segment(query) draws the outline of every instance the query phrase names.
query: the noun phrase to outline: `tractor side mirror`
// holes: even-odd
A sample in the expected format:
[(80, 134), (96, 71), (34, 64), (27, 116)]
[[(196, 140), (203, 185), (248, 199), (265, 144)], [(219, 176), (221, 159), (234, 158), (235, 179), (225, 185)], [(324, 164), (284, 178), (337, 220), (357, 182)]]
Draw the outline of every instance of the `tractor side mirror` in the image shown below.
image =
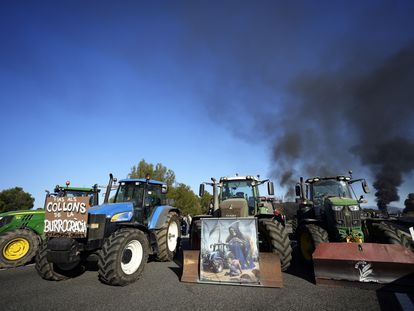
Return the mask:
[(204, 194), (205, 190), (205, 185), (204, 184), (200, 184), (199, 191), (199, 195), (201, 198)]
[(274, 195), (274, 185), (272, 181), (268, 181), (267, 185), (268, 189), (268, 194), (270, 195)]
[(364, 192), (365, 193), (369, 193), (369, 188), (367, 183), (366, 180), (363, 180), (362, 183), (362, 188)]
[(162, 194), (166, 194), (168, 191), (168, 186), (166, 185), (162, 185), (161, 190)]
[(298, 183), (295, 187), (295, 193), (297, 197), (301, 197), (301, 188), (299, 184)]

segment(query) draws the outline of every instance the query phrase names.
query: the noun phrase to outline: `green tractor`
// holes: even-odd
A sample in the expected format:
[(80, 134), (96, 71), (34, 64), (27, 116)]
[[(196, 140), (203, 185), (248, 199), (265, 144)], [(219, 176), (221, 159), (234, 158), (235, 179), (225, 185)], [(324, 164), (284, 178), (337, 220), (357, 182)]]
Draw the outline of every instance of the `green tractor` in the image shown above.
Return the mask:
[(301, 258), (306, 263), (312, 263), (312, 255), (317, 246), (322, 242), (364, 242), (364, 235), (362, 227), (360, 202), (362, 202), (362, 198), (358, 200), (354, 198), (354, 194), (351, 184), (358, 181), (362, 182), (363, 192), (368, 193), (368, 187), (365, 180), (351, 180), (351, 176), (335, 176), (333, 177), (320, 177), (310, 178), (304, 181), (302, 177), (296, 187), (297, 202), (299, 203), (299, 208), (297, 212), (297, 227), (295, 230)]
[[(45, 212), (42, 208), (41, 210), (23, 210), (7, 212), (0, 214), (0, 268), (12, 268), (20, 266), (32, 261), (38, 249), (40, 243), (44, 238), (44, 228)], [(66, 186), (56, 186), (53, 194), (47, 191), (46, 198), (53, 196), (62, 197), (90, 197), (90, 205), (98, 205), (98, 196), (99, 190), (97, 184), (90, 188), (69, 187), (70, 182), (66, 182)]]
[(190, 243), (193, 250), (200, 250), (201, 230), (201, 219), (208, 217), (218, 218), (235, 217), (251, 217), (257, 219), (258, 229), (259, 251), (276, 253), (279, 257), (281, 262), (281, 270), (284, 271), (290, 266), (292, 249), (290, 243), (287, 230), (285, 228), (285, 217), (279, 210), (274, 208), (273, 201), (265, 197), (261, 197), (259, 193), (259, 186), (266, 183), (269, 195), (274, 196), (274, 187), (272, 182), (268, 180), (259, 180), (259, 178), (254, 176), (240, 176), (236, 175), (231, 177), (221, 177), (218, 183), (215, 178), (211, 178), (212, 183), (201, 183), (199, 194), (201, 197), (204, 193), (205, 184), (209, 185), (213, 187), (213, 201), (208, 215), (194, 216), (190, 230)]
[(360, 203), (366, 203), (362, 195), (357, 199), (352, 185), (357, 182), (362, 184), (362, 189), (366, 194), (369, 190), (365, 179), (353, 179), (351, 170), (348, 176), (319, 177), (311, 178), (304, 181), (302, 177), (296, 187), (297, 202), (299, 206), (297, 213), (297, 221), (298, 225), (295, 233), (300, 256), (305, 265), (313, 267), (316, 284), (330, 284), (337, 282), (341, 284), (351, 282), (392, 283), (404, 285), (413, 281), (405, 281), (414, 271), (414, 255), (410, 250), (411, 239), (409, 233), (400, 229), (398, 219), (379, 213), (374, 213), (361, 209)]
[(352, 184), (361, 183), (364, 194), (369, 192), (368, 186), (365, 179), (352, 179), (352, 171), (349, 176), (318, 177), (310, 178), (304, 181), (302, 177), (296, 187), (296, 194), (299, 207), (297, 214), (297, 226), (295, 233), (301, 259), (306, 263), (312, 263), (312, 255), (319, 244), (328, 242), (367, 243), (400, 244), (409, 248), (410, 241), (408, 234), (398, 229), (394, 219), (377, 214), (373, 215), (361, 209), (360, 204), (366, 202), (361, 195), (357, 200)]

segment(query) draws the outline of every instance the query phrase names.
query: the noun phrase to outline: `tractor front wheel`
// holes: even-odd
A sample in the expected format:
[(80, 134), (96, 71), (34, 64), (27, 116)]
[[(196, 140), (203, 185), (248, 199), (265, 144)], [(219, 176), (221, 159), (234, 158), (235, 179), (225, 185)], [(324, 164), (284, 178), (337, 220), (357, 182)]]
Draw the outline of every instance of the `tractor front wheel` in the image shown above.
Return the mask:
[(311, 265), (313, 261), (312, 260), (312, 255), (318, 245), (323, 242), (329, 242), (328, 232), (319, 226), (312, 224), (307, 224), (309, 225), (304, 225), (298, 228), (296, 232), (297, 234), (297, 239), (300, 256), (302, 260), (305, 264)]
[(0, 236), (0, 268), (12, 268), (16, 267), (21, 266), (31, 261), (35, 255), (37, 250), (39, 246), (39, 242), (40, 238), (33, 232), (29, 230), (23, 229), (17, 229), (5, 233)]
[(36, 255), (36, 263), (35, 267), (38, 273), (43, 279), (53, 281), (61, 281), (69, 278), (78, 276), (84, 271), (84, 267), (82, 266), (80, 262), (77, 262), (69, 264), (58, 264), (52, 263), (47, 260), (47, 250), (48, 252), (47, 244), (47, 240), (44, 240), (40, 245), (39, 249)]
[(181, 232), (180, 231), (180, 224), (179, 219), (177, 214), (173, 212), (170, 212), (162, 228), (156, 231), (156, 236), (158, 247), (158, 252), (156, 255), (156, 259), (159, 261), (171, 261), (174, 257), (177, 251), (178, 246)]
[(272, 219), (259, 219), (258, 223), (259, 239), (259, 250), (265, 252), (271, 252), (275, 253), (279, 256), (281, 264), (281, 270), (284, 271), (289, 267), (292, 257), (292, 250), (288, 233), (284, 226), (281, 223), (273, 221)]
[(123, 228), (114, 233), (106, 239), (102, 248), (98, 255), (99, 279), (106, 284), (118, 286), (124, 286), (134, 282), (139, 279), (147, 262), (149, 251), (148, 239), (144, 232), (137, 229)]

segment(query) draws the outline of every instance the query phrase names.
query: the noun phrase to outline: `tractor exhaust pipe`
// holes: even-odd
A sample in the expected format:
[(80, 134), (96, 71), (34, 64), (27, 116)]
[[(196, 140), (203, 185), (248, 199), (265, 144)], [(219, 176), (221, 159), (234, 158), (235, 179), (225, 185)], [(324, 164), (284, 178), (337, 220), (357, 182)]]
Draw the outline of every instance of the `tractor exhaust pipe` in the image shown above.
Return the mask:
[(212, 182), (213, 190), (213, 195), (214, 203), (213, 212), (217, 211), (219, 208), (218, 190), (217, 183), (216, 179), (213, 176), (211, 179), (213, 183)]
[(108, 203), (110, 194), (112, 187), (114, 181), (116, 181), (116, 178), (115, 180), (112, 173), (110, 173), (109, 176), (109, 180), (106, 191), (104, 199), (104, 204)]

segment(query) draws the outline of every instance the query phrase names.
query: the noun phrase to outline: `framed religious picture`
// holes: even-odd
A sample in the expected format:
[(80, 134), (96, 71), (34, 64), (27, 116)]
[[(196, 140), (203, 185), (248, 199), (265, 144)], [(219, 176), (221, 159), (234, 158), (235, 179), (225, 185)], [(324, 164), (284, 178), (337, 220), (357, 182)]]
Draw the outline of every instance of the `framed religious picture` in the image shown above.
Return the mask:
[(226, 283), (236, 285), (260, 285), (260, 275), (259, 256), (257, 234), (257, 222), (255, 218), (202, 218), (200, 258), (200, 282)]

